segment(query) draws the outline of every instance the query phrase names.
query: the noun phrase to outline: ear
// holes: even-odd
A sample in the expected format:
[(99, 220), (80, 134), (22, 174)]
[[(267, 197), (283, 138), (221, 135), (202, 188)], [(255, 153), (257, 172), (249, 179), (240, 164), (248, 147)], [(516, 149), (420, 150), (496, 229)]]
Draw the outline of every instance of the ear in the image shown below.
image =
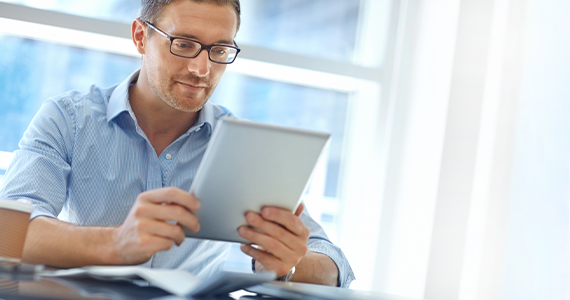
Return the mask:
[(143, 21), (138, 18), (137, 18), (132, 22), (131, 33), (133, 42), (136, 47), (137, 51), (142, 55), (146, 54), (145, 53), (145, 46), (147, 41), (146, 38), (146, 26)]

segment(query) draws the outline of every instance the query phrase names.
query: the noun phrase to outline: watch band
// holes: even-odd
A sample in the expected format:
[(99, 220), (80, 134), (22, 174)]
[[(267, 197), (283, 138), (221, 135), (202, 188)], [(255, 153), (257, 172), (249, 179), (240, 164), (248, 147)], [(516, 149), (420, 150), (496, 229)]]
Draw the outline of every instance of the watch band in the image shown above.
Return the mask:
[[(293, 266), (293, 267), (287, 274), (276, 279), (277, 281), (286, 282), (290, 282), (293, 277), (295, 273), (295, 266)], [(252, 271), (255, 275), (256, 271), (255, 264), (255, 259), (252, 258), (251, 263), (252, 261)]]
[(285, 275), (276, 279), (277, 281), (286, 282), (290, 282), (293, 277), (295, 273), (295, 267), (294, 265), (290, 271)]

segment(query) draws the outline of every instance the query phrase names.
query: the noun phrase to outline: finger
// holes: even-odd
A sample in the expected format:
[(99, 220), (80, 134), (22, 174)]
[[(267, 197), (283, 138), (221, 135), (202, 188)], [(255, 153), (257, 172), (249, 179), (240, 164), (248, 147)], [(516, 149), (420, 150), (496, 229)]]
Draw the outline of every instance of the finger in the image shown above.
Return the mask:
[(137, 224), (139, 232), (143, 233), (142, 236), (145, 233), (167, 239), (174, 242), (178, 245), (182, 244), (185, 238), (184, 230), (178, 225), (174, 225), (166, 222), (148, 219), (138, 221), (138, 224)]
[(301, 202), (298, 207), (296, 211), (295, 210), (295, 214), (298, 218), (303, 213), (304, 209), (304, 203)]
[(264, 219), (277, 223), (283, 226), (297, 236), (306, 237), (308, 238), (309, 234), (308, 228), (305, 225), (297, 216), (290, 211), (283, 209), (275, 207), (263, 207), (261, 216), (262, 215)]
[(135, 216), (139, 218), (148, 218), (155, 219), (163, 221), (174, 221), (186, 227), (195, 232), (196, 232), (200, 229), (200, 225), (196, 215), (189, 211), (185, 208), (179, 205), (174, 204), (162, 205), (154, 203), (144, 203), (135, 207)]
[(146, 252), (147, 260), (155, 254), (160, 251), (165, 251), (171, 249), (174, 244), (173, 240), (165, 237), (154, 235), (146, 235), (141, 241), (140, 246), (142, 251)]
[(273, 222), (263, 219), (260, 215), (253, 212), (249, 212), (246, 216), (246, 222), (253, 227), (274, 238), (279, 241), (287, 247), (293, 251), (297, 252), (296, 249), (302, 250), (302, 248), (306, 248), (307, 241), (302, 237), (297, 236), (281, 226)]
[(198, 199), (193, 195), (181, 189), (173, 187), (168, 187), (149, 191), (142, 193), (138, 196), (139, 201), (145, 202), (162, 203), (173, 204), (177, 204), (186, 208), (191, 211), (197, 211), (200, 207), (200, 203)]
[(239, 228), (238, 232), (240, 236), (251, 241), (255, 244), (259, 245), (267, 252), (272, 254), (276, 257), (285, 262), (291, 263), (295, 264), (295, 258), (299, 256), (294, 251), (287, 247), (281, 242), (272, 237), (254, 230), (245, 226)]
[(286, 275), (289, 271), (295, 264), (287, 264), (282, 262), (278, 258), (271, 254), (254, 248), (249, 245), (243, 244), (239, 247), (245, 254), (250, 256), (257, 261), (263, 265), (267, 270), (276, 272), (278, 278), (279, 277)]

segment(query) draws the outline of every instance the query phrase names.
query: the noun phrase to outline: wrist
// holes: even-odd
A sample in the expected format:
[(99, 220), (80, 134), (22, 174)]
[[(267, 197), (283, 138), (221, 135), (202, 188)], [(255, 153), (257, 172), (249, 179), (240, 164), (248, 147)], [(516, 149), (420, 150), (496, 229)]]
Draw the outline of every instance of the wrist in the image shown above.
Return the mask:
[(100, 228), (101, 235), (99, 240), (102, 241), (92, 249), (96, 249), (94, 254), (99, 262), (100, 261), (102, 265), (120, 265), (124, 264), (117, 248), (117, 242), (115, 237), (117, 228), (114, 227), (110, 228)]
[[(288, 282), (290, 282), (292, 279), (295, 273), (295, 266), (293, 266), (289, 271), (288, 273), (280, 277), (276, 278), (277, 281)], [(257, 270), (259, 269), (256, 265), (256, 260), (252, 258), (251, 263), (252, 272), (255, 274), (256, 273), (259, 271), (264, 271), (262, 270)], [(260, 265), (263, 269), (263, 267), (260, 263)]]

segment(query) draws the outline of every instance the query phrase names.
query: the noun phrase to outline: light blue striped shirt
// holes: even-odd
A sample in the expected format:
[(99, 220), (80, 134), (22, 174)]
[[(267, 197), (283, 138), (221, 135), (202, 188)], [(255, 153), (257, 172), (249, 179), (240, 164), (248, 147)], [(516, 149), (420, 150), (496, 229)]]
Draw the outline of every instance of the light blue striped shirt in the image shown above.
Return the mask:
[[(79, 226), (118, 226), (124, 221), (138, 194), (145, 191), (171, 186), (189, 190), (217, 120), (223, 116), (233, 116), (226, 108), (207, 102), (200, 112), (195, 125), (171, 144), (158, 156), (144, 133), (138, 125), (128, 99), (128, 87), (138, 79), (138, 70), (120, 84), (107, 89), (94, 86), (86, 93), (71, 91), (47, 100), (32, 121), (19, 144), (20, 149), (15, 151), (13, 160), (6, 173), (0, 193), (1, 198), (26, 198), (32, 201), (34, 209), (31, 217), (44, 216), (56, 218)], [(178, 268), (187, 270), (199, 277), (206, 278), (222, 269), (231, 245), (225, 242), (186, 238), (180, 247), (175, 245), (169, 250), (156, 253), (144, 266), (160, 268)], [(342, 251), (330, 242), (324, 231), (305, 210), (300, 217), (310, 230), (309, 250), (327, 255), (335, 262), (339, 270), (339, 285), (346, 288), (354, 278), (352, 270)]]

